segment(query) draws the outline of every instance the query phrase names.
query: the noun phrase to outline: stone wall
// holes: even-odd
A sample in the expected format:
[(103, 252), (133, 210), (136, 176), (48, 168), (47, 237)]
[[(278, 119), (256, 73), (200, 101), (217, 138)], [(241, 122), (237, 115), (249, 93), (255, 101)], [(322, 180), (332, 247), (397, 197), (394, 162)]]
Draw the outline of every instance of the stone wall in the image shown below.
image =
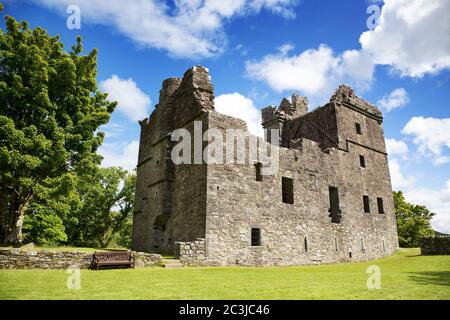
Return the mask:
[(450, 236), (435, 236), (433, 237), (427, 237), (421, 238), (421, 253), (424, 255), (431, 255), (435, 254), (440, 255), (446, 255), (450, 254)]
[[(157, 123), (164, 118), (163, 108), (169, 108), (175, 117), (173, 129), (184, 128), (194, 136), (212, 128), (219, 130), (224, 138), (227, 129), (242, 129), (248, 134), (244, 121), (215, 112), (213, 102), (213, 89), (205, 68), (198, 67), (188, 70), (182, 80), (174, 84), (179, 87), (158, 106), (143, 127), (137, 177), (136, 212), (134, 216), (133, 243), (135, 249), (145, 251), (169, 249), (169, 251), (178, 249), (180, 258), (186, 265), (295, 265), (369, 260), (392, 254), (398, 247), (395, 213), (381, 115), (378, 109), (356, 96), (349, 87), (341, 86), (326, 105), (306, 114), (306, 99), (300, 112), (285, 98), (278, 109), (271, 107), (263, 110), (263, 118), (266, 128), (281, 128), (282, 143), (279, 152), (279, 169), (275, 174), (258, 179), (254, 159), (243, 164), (181, 164), (170, 168), (166, 162), (155, 159), (167, 159), (171, 146), (160, 137), (168, 136)], [(293, 203), (282, 202), (283, 182), (289, 179), (293, 184)], [(338, 188), (339, 208), (330, 205), (330, 191)], [(171, 212), (162, 219), (157, 219), (166, 213), (164, 207), (167, 192), (171, 193)], [(258, 245), (252, 245), (252, 231), (259, 233)], [(193, 120), (201, 120), (202, 130), (195, 130)], [(368, 195), (370, 212), (366, 212), (364, 205)], [(257, 147), (268, 148), (268, 142), (263, 140)], [(213, 153), (226, 155), (226, 149)], [(171, 170), (170, 180), (163, 173)], [(172, 188), (163, 188), (163, 184), (170, 184)], [(220, 142), (225, 148), (229, 141)], [(365, 166), (360, 165), (361, 159), (365, 160)]]
[(72, 252), (50, 251), (45, 250), (37, 251), (24, 251), (19, 248), (15, 248), (11, 249), (0, 249), (0, 268), (4, 268), (9, 269), (13, 268), (24, 269), (38, 268), (47, 269), (65, 269), (71, 266), (76, 265), (82, 268), (89, 268), (92, 258), (92, 254), (88, 254), (81, 252)]
[(132, 251), (132, 254), (135, 260), (135, 268), (146, 267), (154, 266), (158, 266), (161, 264), (162, 258), (160, 254), (150, 253)]
[[(88, 254), (83, 252), (68, 251), (37, 250), (39, 251), (33, 250), (26, 251), (19, 248), (2, 248), (0, 251), (0, 269), (30, 269), (34, 268), (49, 269), (64, 269), (75, 265), (83, 269), (89, 268), (92, 260), (92, 254)], [(135, 258), (135, 267), (143, 267), (160, 265), (161, 257), (159, 254), (149, 254), (141, 252), (131, 252)]]
[(206, 243), (204, 238), (199, 238), (195, 241), (189, 242), (177, 242), (177, 247), (175, 256), (178, 258), (183, 265), (192, 266), (201, 266), (205, 265), (205, 257)]
[(171, 161), (171, 151), (174, 144), (171, 140), (171, 130), (185, 128), (193, 137), (197, 132), (193, 120), (201, 122), (202, 126), (201, 133), (208, 128), (207, 119), (207, 111), (213, 109), (213, 88), (210, 82), (207, 70), (201, 67), (193, 67), (184, 74), (183, 79), (173, 78), (164, 81), (160, 94), (159, 102), (149, 119), (141, 121), (141, 133), (137, 172), (137, 181), (135, 203), (135, 210), (133, 218), (133, 249), (148, 252), (173, 252), (175, 241), (189, 241), (205, 235), (206, 181), (206, 165), (202, 164), (184, 165), (174, 165)]

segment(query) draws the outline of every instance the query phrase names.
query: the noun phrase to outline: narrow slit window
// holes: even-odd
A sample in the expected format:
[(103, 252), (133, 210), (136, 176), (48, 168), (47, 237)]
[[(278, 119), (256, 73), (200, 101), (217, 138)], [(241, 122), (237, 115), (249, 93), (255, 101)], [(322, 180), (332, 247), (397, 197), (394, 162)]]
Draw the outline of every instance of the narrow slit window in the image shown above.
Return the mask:
[(362, 133), (361, 129), (361, 125), (359, 123), (355, 123), (355, 129), (357, 134), (361, 135)]
[(379, 214), (383, 214), (385, 213), (384, 210), (383, 199), (380, 197), (377, 198), (378, 212)]
[(260, 246), (261, 244), (261, 232), (260, 228), (252, 228), (251, 231), (251, 246)]
[(255, 164), (256, 181), (261, 181), (259, 182), (263, 181), (262, 168), (262, 163), (259, 163), (259, 162)]
[(335, 250), (337, 253), (338, 249), (338, 242), (337, 238), (333, 239), (335, 240)]
[(338, 188), (336, 187), (331, 186), (329, 188), (329, 192), (330, 208), (329, 210), (332, 224), (333, 223), (340, 223), (341, 217), (341, 212), (339, 206), (339, 199)]
[(359, 157), (360, 162), (360, 166), (363, 168), (367, 167), (366, 166), (365, 159), (365, 157), (361, 155)]
[(370, 213), (370, 209), (369, 196), (365, 195), (363, 196), (363, 200), (364, 212), (366, 213)]
[(292, 204), (294, 203), (293, 184), (293, 180), (292, 178), (282, 177), (282, 201), (283, 203)]
[(362, 253), (365, 253), (364, 241), (362, 237), (361, 239), (361, 247)]
[(304, 239), (304, 249), (306, 253), (308, 250), (308, 241), (306, 237)]

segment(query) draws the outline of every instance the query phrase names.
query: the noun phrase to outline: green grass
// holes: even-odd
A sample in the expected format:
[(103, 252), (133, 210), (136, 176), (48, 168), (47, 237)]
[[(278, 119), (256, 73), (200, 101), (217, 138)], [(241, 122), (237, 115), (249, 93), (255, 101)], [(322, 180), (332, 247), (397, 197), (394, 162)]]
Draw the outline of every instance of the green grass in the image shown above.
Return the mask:
[[(88, 247), (82, 247), (62, 246), (36, 246), (33, 250), (39, 251), (43, 250), (52, 251), (70, 251), (88, 253), (98, 252), (102, 252), (110, 250), (126, 250), (126, 248), (115, 247), (113, 248), (102, 248), (100, 249)], [(3, 248), (13, 248), (11, 247), (0, 247)]]
[(38, 246), (40, 247), (36, 247), (35, 250), (39, 250), (58, 251), (72, 251), (88, 253), (92, 253), (98, 251), (107, 251), (104, 249), (99, 249), (87, 247), (80, 247), (60, 246), (56, 247), (44, 246)]
[[(402, 249), (391, 257), (363, 263), (293, 267), (223, 267), (168, 269), (158, 268), (105, 270), (101, 271), (81, 270), (81, 290), (66, 289), (67, 274), (63, 271), (51, 270), (0, 270), (0, 299), (450, 299), (450, 256), (419, 256), (419, 249)], [(371, 265), (378, 265), (381, 270), (381, 289), (368, 291), (366, 268)]]

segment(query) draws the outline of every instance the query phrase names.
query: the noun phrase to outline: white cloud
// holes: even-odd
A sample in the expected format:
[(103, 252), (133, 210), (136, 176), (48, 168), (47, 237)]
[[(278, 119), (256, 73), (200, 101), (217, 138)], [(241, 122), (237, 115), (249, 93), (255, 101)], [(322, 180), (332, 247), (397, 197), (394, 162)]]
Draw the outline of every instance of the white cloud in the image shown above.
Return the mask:
[(402, 76), (421, 77), (427, 73), (436, 73), (442, 70), (450, 68), (450, 37), (446, 36), (450, 34), (450, 1), (446, 0), (385, 0), (381, 12), (380, 23), (375, 29), (363, 33), (360, 37), (360, 42), (363, 50), (371, 55), (375, 64), (389, 65)]
[(295, 13), (292, 8), (295, 5), (300, 1), (298, 0), (252, 0), (248, 2), (250, 7), (254, 12), (258, 12), (264, 8), (274, 13), (279, 14), (288, 19), (295, 18)]
[(215, 98), (215, 110), (221, 113), (234, 117), (239, 118), (246, 121), (248, 129), (251, 133), (263, 137), (263, 130), (261, 124), (261, 114), (259, 110), (255, 107), (252, 100), (238, 93), (232, 93), (230, 94), (222, 94)]
[(445, 118), (441, 119), (435, 118), (425, 118), (420, 116), (420, 117), (412, 117), (402, 130), (403, 135), (404, 134), (413, 136), (413, 143), (418, 146), (418, 151), (420, 155), (425, 155), (432, 158), (432, 160), (435, 165), (439, 165), (450, 162), (450, 157), (443, 152), (450, 150), (450, 118)]
[(407, 176), (403, 173), (398, 159), (389, 159), (389, 166), (393, 190), (398, 191), (402, 190), (407, 201), (413, 204), (423, 205), (436, 214), (431, 221), (433, 228), (439, 232), (450, 233), (450, 180), (447, 180), (444, 188), (440, 189), (434, 189), (419, 187), (416, 184), (416, 178), (413, 176)]
[[(385, 0), (383, 5), (379, 24), (375, 29), (362, 33), (359, 40), (361, 46), (361, 50), (348, 50), (336, 55), (332, 49), (325, 44), (316, 49), (308, 49), (296, 55), (287, 55), (292, 49), (292, 45), (285, 45), (279, 48), (277, 53), (267, 55), (257, 61), (246, 61), (246, 72), (249, 77), (256, 80), (266, 82), (274, 91), (298, 90), (309, 96), (324, 98), (332, 93), (337, 84), (346, 82), (356, 87), (357, 91), (363, 91), (369, 89), (373, 79), (375, 65), (388, 65), (402, 76), (421, 77), (428, 73), (433, 74), (450, 67), (450, 37), (444, 35), (450, 34), (450, 0)], [(387, 111), (400, 107), (408, 102), (406, 91), (399, 89), (381, 101)]]
[(102, 166), (104, 167), (119, 166), (127, 170), (131, 171), (136, 167), (137, 163), (139, 146), (139, 141), (134, 140), (129, 143), (105, 143), (100, 147), (98, 151), (104, 158), (102, 162)]
[(172, 56), (193, 58), (210, 57), (220, 53), (228, 41), (224, 31), (224, 23), (234, 17), (249, 14), (258, 14), (262, 9), (290, 18), (296, 17), (292, 8), (297, 4), (298, 0), (204, 0), (175, 0), (173, 7), (162, 1), (152, 0), (129, 1), (117, 0), (32, 0), (37, 3), (58, 11), (63, 15), (67, 15), (65, 11), (69, 5), (78, 5), (81, 10), (82, 23), (88, 22), (112, 27), (130, 39), (143, 46), (165, 50)]
[(398, 190), (402, 190), (406, 188), (412, 187), (416, 179), (412, 176), (405, 176), (401, 171), (400, 163), (398, 159), (389, 159), (389, 168), (391, 179), (392, 185), (392, 189), (398, 191)]
[(108, 101), (118, 101), (117, 110), (128, 118), (133, 121), (138, 121), (147, 117), (149, 113), (149, 109), (151, 101), (149, 96), (144, 93), (131, 78), (127, 79), (120, 79), (117, 75), (113, 75), (112, 77), (101, 82), (100, 86), (102, 90), (108, 93)]
[(424, 205), (433, 212), (437, 214), (432, 220), (432, 225), (435, 230), (446, 233), (450, 233), (450, 180), (447, 180), (445, 187), (442, 189), (437, 190), (425, 188), (413, 188), (405, 191), (404, 193), (406, 200), (412, 203), (417, 204)]
[(400, 108), (406, 105), (409, 101), (409, 99), (407, 91), (403, 88), (397, 88), (390, 93), (386, 96), (385, 96), (380, 100), (378, 102), (379, 105), (388, 112), (394, 109)]
[(340, 82), (349, 82), (357, 86), (362, 90), (368, 86), (372, 80), (373, 76), (374, 67), (366, 55), (360, 51), (354, 50), (345, 51), (342, 55), (336, 55), (330, 47), (324, 44), (320, 45), (317, 49), (309, 49), (297, 55), (287, 56), (292, 49), (291, 44), (285, 44), (278, 49), (278, 53), (265, 56), (260, 61), (246, 61), (246, 72), (249, 77), (253, 79), (266, 82), (273, 89), (280, 92), (286, 90), (298, 90), (309, 96), (325, 98), (326, 94), (328, 98)]
[(386, 146), (387, 152), (390, 157), (397, 155), (403, 158), (407, 158), (408, 152), (408, 146), (404, 141), (393, 139), (386, 139), (385, 142), (386, 142)]

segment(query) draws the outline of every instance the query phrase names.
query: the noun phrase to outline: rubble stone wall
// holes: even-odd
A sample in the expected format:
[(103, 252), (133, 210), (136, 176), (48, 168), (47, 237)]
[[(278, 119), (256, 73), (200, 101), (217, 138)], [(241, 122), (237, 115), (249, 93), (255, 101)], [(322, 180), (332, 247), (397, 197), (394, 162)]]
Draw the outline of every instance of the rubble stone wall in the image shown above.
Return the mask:
[[(0, 269), (31, 269), (35, 268), (48, 269), (65, 269), (72, 266), (76, 266), (82, 269), (86, 269), (90, 267), (93, 254), (89, 254), (82, 252), (68, 251), (34, 250), (25, 251), (18, 248), (0, 248)], [(160, 264), (162, 257), (158, 254), (150, 254), (142, 252), (132, 252), (136, 263), (139, 267), (155, 266)]]
[(450, 236), (435, 236), (433, 237), (425, 237), (421, 239), (421, 253), (424, 255), (434, 255), (432, 254), (441, 255), (446, 255), (450, 254)]

